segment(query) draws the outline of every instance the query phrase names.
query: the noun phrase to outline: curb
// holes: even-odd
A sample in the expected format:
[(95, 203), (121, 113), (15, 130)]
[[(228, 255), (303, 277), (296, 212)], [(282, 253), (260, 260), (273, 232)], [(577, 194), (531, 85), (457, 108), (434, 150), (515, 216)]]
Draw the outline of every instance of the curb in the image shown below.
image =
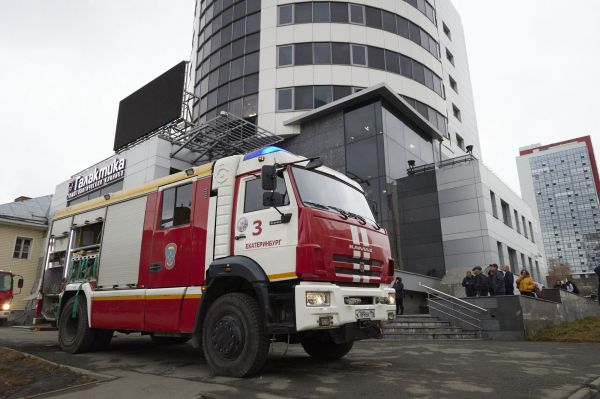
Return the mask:
[(66, 368), (76, 373), (81, 374), (95, 378), (97, 381), (95, 382), (102, 382), (117, 379), (118, 377), (97, 373), (92, 371), (71, 366), (54, 362), (40, 357), (35, 355), (13, 349), (8, 347), (0, 346), (0, 347), (9, 351), (21, 354), (29, 358), (44, 362), (48, 364), (60, 367)]
[(568, 399), (591, 399), (599, 397), (600, 391), (600, 377), (587, 384), (568, 397)]

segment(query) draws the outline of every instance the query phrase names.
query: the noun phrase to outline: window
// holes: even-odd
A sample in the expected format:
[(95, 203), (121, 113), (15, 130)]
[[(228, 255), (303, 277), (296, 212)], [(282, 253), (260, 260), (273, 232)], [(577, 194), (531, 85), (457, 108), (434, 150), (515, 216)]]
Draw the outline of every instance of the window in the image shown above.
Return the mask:
[(386, 70), (393, 73), (400, 74), (400, 66), (399, 55), (396, 53), (391, 51), (385, 50), (385, 62)]
[(364, 11), (364, 6), (355, 4), (351, 4), (349, 5), (350, 13), (350, 22), (352, 23), (364, 25), (365, 24)]
[(293, 45), (289, 45), (287, 46), (282, 46), (278, 47), (278, 66), (286, 66), (293, 65)]
[(510, 213), (510, 209), (509, 205), (505, 201), (501, 200), (501, 206), (503, 217), (503, 223), (512, 228), (512, 222)]
[[(332, 43), (332, 63), (335, 64), (350, 65), (350, 49), (349, 44), (345, 43)], [(333, 2), (332, 7), (334, 3)]]
[(312, 52), (312, 43), (301, 43), (294, 45), (294, 59), (295, 65), (310, 65), (313, 63)]
[[(270, 208), (263, 205), (263, 192), (260, 178), (250, 180), (246, 181), (245, 189), (244, 208), (244, 213), (252, 212)], [(289, 195), (288, 197), (284, 178), (277, 176), (277, 187), (275, 191), (284, 195), (285, 200), (284, 205), (289, 205)]]
[(15, 243), (13, 254), (13, 259), (29, 259), (30, 254), (33, 240), (32, 238), (17, 237)]
[(498, 218), (497, 206), (495, 193), (494, 192), (490, 190), (490, 195), (492, 206), (492, 212), (494, 217), (497, 218)]
[(413, 75), (412, 70), (412, 60), (404, 55), (400, 54), (400, 60), (401, 72), (402, 76), (404, 76), (412, 79)]
[(396, 26), (396, 17), (393, 13), (383, 10), (382, 13), (382, 28), (387, 31), (395, 34), (397, 33)]
[(313, 43), (313, 56), (315, 65), (322, 64), (331, 64), (331, 44), (327, 42), (328, 43)]
[(522, 215), (522, 220), (523, 232), (525, 237), (528, 238), (527, 226), (525, 217), (523, 216)]
[(355, 44), (351, 45), (352, 49), (352, 59), (351, 63), (354, 65), (365, 65), (367, 64), (366, 59), (366, 47), (361, 45), (353, 45)]
[(532, 242), (535, 242), (534, 236), (534, 232), (532, 228), (532, 223), (530, 222), (528, 222), (529, 226), (530, 237)]
[(333, 99), (334, 101), (349, 95), (352, 94), (352, 88), (348, 86), (333, 86)]
[(521, 262), (523, 269), (527, 269), (527, 265), (525, 259), (525, 257), (523, 253), (519, 254), (521, 255)]
[(294, 88), (294, 109), (299, 110), (305, 110), (313, 108), (313, 86), (299, 86)]
[(458, 90), (457, 83), (453, 77), (451, 76), (449, 76), (449, 82), (452, 89), (457, 93), (458, 93)]
[(458, 147), (464, 151), (465, 151), (464, 139), (457, 133), (456, 134), (456, 143)]
[(501, 268), (505, 263), (504, 259), (503, 246), (501, 242), (497, 241), (497, 248), (499, 259), (499, 264)]
[(161, 228), (165, 229), (187, 224), (190, 223), (192, 195), (192, 183), (183, 185), (163, 190), (163, 194), (161, 220)]
[(314, 2), (313, 5), (313, 22), (330, 22), (330, 7), (329, 2)]
[(452, 41), (451, 32), (447, 25), (443, 22), (442, 21), (443, 30), (444, 34)]
[(520, 228), (519, 218), (517, 210), (515, 210), (517, 209), (513, 210), (515, 223), (516, 229), (518, 233), (521, 233)]
[(446, 57), (449, 62), (453, 65), (455, 65), (454, 58), (453, 54), (446, 48)]
[(314, 108), (316, 108), (331, 102), (333, 98), (332, 97), (332, 86), (314, 86)]
[(385, 70), (384, 50), (380, 48), (369, 46), (368, 49), (368, 57), (369, 67), (378, 69)]
[(367, 26), (373, 28), (378, 29), (382, 29), (382, 14), (380, 9), (371, 7), (366, 7), (365, 9), (366, 23)]
[(454, 104), (452, 104), (452, 109), (454, 117), (458, 120), (461, 121), (461, 112), (459, 108)]
[(331, 18), (331, 22), (338, 23), (346, 23), (349, 21), (348, 16), (348, 7), (347, 3), (337, 2), (332, 2), (330, 5)]
[(295, 5), (294, 15), (295, 23), (308, 23), (312, 22), (312, 3), (309, 2), (305, 3), (299, 3)]

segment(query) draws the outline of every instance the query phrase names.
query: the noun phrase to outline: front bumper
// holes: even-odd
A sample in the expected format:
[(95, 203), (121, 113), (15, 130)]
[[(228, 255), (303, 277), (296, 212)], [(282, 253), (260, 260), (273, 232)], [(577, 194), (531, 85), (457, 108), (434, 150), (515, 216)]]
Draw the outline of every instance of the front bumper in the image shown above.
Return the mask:
[[(376, 288), (372, 287), (346, 287), (340, 286), (330, 283), (299, 283), (295, 288), (296, 332), (312, 330), (338, 328), (344, 325), (357, 322), (356, 310), (373, 310), (375, 317), (369, 320), (378, 321), (386, 321), (395, 314), (395, 305), (376, 303), (371, 304), (351, 305), (345, 303), (344, 297), (371, 297), (376, 298), (387, 297), (389, 293), (394, 293), (393, 289), (381, 286)], [(314, 307), (310, 307), (306, 306), (306, 292), (322, 291), (330, 293), (330, 306)], [(320, 325), (319, 320), (326, 317), (330, 317), (330, 324), (325, 327)]]

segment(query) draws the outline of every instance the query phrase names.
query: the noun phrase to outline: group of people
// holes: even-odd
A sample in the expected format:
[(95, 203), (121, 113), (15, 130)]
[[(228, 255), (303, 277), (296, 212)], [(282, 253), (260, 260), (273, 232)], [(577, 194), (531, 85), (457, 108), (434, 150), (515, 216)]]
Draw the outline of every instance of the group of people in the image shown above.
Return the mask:
[(498, 264), (490, 264), (488, 274), (484, 274), (481, 266), (474, 266), (471, 271), (467, 271), (465, 277), (462, 282), (462, 285), (465, 289), (467, 297), (506, 295), (513, 295), (515, 283), (517, 288), (522, 295), (535, 297), (538, 289), (529, 272), (525, 268), (521, 271), (519, 276), (515, 281), (514, 276), (507, 265), (503, 266), (503, 271), (499, 270)]
[(568, 279), (563, 280), (559, 281), (554, 285), (554, 288), (562, 289), (575, 294), (579, 294), (579, 290), (576, 284)]

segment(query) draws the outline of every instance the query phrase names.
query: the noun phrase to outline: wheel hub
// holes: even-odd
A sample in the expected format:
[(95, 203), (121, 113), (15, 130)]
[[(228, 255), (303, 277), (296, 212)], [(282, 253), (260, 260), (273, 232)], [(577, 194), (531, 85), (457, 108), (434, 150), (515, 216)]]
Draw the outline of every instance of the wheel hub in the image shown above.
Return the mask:
[(243, 327), (241, 322), (238, 318), (228, 315), (220, 319), (214, 326), (212, 336), (212, 345), (218, 355), (223, 358), (228, 359), (233, 359), (237, 357), (244, 347), (244, 340)]

